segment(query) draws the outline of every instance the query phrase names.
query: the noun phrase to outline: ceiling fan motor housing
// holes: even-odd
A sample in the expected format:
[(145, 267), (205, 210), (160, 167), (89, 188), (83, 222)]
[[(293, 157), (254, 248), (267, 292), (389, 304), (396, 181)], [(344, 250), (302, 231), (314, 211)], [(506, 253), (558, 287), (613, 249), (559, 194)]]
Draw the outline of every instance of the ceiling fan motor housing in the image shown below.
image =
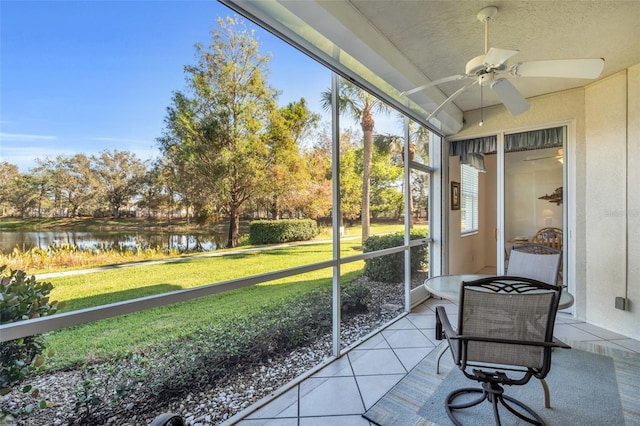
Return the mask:
[(466, 75), (477, 75), (485, 70), (484, 60), (486, 55), (484, 54), (476, 57), (467, 62), (465, 71)]
[(480, 85), (484, 87), (493, 83), (495, 79), (495, 73), (492, 71), (482, 74), (481, 73), (478, 77), (478, 81)]

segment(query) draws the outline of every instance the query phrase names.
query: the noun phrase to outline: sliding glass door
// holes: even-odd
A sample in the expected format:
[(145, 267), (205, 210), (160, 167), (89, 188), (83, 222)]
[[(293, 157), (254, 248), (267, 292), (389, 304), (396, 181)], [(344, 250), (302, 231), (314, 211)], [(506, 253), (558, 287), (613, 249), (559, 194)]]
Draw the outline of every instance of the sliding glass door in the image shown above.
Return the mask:
[(514, 245), (535, 242), (552, 245), (565, 251), (562, 237), (565, 226), (564, 211), (565, 185), (564, 156), (567, 131), (566, 126), (516, 133), (492, 135), (465, 140), (451, 141), (449, 145), (449, 178), (453, 185), (464, 184), (469, 170), (477, 171), (477, 214), (474, 229), (468, 230), (466, 216), (452, 205), (450, 216), (450, 241), (449, 272), (454, 273), (505, 273), (509, 252)]
[(566, 127), (555, 128), (504, 135), (504, 142), (503, 229), (505, 265), (508, 261), (508, 254), (514, 246), (530, 243), (537, 243), (563, 250), (564, 210), (564, 145), (566, 138)]

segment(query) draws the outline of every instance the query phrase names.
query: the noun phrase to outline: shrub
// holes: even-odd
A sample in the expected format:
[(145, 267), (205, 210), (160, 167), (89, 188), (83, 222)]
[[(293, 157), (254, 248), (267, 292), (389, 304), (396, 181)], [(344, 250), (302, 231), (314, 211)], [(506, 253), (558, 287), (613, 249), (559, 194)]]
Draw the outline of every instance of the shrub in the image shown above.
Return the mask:
[[(231, 316), (222, 321), (205, 326), (160, 346), (155, 346), (144, 351), (118, 357), (101, 365), (84, 366), (82, 370), (83, 379), (75, 389), (76, 394), (75, 415), (70, 424), (105, 424), (109, 417), (119, 414), (125, 406), (140, 413), (155, 411), (159, 403), (184, 396), (185, 391), (196, 392), (230, 375), (240, 374), (245, 367), (253, 364), (268, 363), (274, 356), (286, 353), (331, 332), (332, 304), (332, 292), (325, 288), (286, 298), (261, 307), (245, 316)], [(364, 285), (351, 283), (344, 286), (341, 293), (343, 312), (348, 313), (365, 310), (371, 291)]]
[(351, 283), (343, 286), (341, 293), (341, 300), (342, 312), (346, 314), (353, 313), (363, 312), (367, 310), (367, 302), (370, 301), (371, 291), (368, 287), (362, 284), (355, 284)]
[[(37, 282), (35, 276), (27, 277), (26, 273), (20, 270), (9, 270), (6, 274), (7, 266), (3, 264), (0, 268), (0, 325), (35, 318), (47, 316), (55, 313), (65, 305), (56, 301), (50, 303), (48, 295), (53, 288), (52, 284), (48, 282)], [(0, 394), (5, 394), (11, 391), (12, 386), (18, 383), (31, 371), (43, 368), (43, 352), (44, 348), (41, 336), (31, 336), (2, 343), (0, 350)]]
[[(402, 282), (404, 275), (404, 252), (393, 253), (393, 254), (375, 258), (365, 259), (365, 265), (364, 274), (372, 280), (384, 282)], [(371, 252), (404, 245), (404, 237), (402, 233), (395, 234), (369, 237), (364, 243), (364, 252)], [(411, 271), (415, 272), (426, 266), (427, 258), (427, 246), (421, 245), (410, 248), (411, 258)], [(410, 238), (412, 240), (425, 238), (429, 237), (422, 231), (411, 231)]]
[(286, 220), (274, 220), (254, 221), (250, 223), (250, 240), (251, 244), (269, 244), (282, 243), (296, 241), (305, 241), (310, 240), (317, 236), (319, 231), (316, 221), (309, 219), (288, 219)]

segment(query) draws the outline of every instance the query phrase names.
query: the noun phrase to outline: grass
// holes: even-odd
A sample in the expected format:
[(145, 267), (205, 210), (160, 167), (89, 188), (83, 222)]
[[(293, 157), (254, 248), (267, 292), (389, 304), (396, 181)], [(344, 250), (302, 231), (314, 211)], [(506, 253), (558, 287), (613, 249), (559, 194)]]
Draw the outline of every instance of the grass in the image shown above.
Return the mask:
[[(230, 252), (223, 256), (185, 258), (181, 261), (154, 265), (111, 269), (87, 274), (50, 278), (46, 279), (55, 286), (51, 293), (51, 298), (66, 302), (65, 311), (81, 309), (170, 291), (190, 288), (264, 273), (329, 260), (332, 255), (332, 245), (327, 242), (311, 245), (295, 246), (257, 251), (237, 253)], [(353, 240), (341, 244), (341, 253), (344, 258), (358, 253), (360, 241)]]
[[(80, 363), (102, 360), (117, 354), (146, 351), (207, 325), (234, 317), (247, 315), (253, 310), (317, 288), (331, 288), (332, 268), (304, 274), (194, 300), (65, 329), (49, 334), (46, 338), (47, 347), (55, 350), (56, 355), (50, 364), (56, 368), (70, 368)], [(64, 301), (67, 305), (64, 311), (76, 310), (164, 292), (195, 287), (211, 283), (249, 276), (331, 259), (332, 244), (323, 243), (309, 246), (299, 246), (208, 258), (195, 258), (182, 262), (105, 271), (82, 275), (49, 279), (54, 285), (51, 298)], [(348, 282), (362, 273), (363, 261), (342, 265), (343, 281)], [(342, 256), (356, 255), (360, 240), (354, 240), (341, 245)]]
[[(156, 348), (209, 325), (247, 316), (254, 311), (292, 296), (307, 293), (316, 288), (331, 288), (331, 270), (324, 270), (241, 289), (123, 316), (95, 322), (54, 332), (46, 337), (46, 346), (57, 353), (50, 363), (53, 368), (71, 368), (75, 365), (108, 359), (116, 355), (152, 351)], [(348, 264), (349, 272), (343, 272), (343, 281), (348, 282), (361, 274), (363, 264), (359, 262)]]
[[(331, 288), (333, 269), (329, 268), (176, 304), (60, 330), (45, 335), (46, 346), (57, 353), (49, 363), (50, 368), (57, 369), (73, 368), (80, 364), (109, 359), (115, 356), (138, 352), (147, 352), (201, 328), (236, 317), (246, 317), (252, 312), (294, 296), (307, 293), (317, 288)], [(333, 248), (331, 243), (319, 243), (249, 252), (241, 252), (236, 249), (222, 250), (215, 253), (229, 253), (223, 256), (207, 257), (190, 257), (178, 262), (107, 270), (81, 275), (45, 279), (55, 285), (50, 297), (67, 303), (64, 312), (98, 306), (181, 289), (185, 289), (330, 260)], [(364, 262), (360, 261), (341, 265), (342, 283), (350, 282), (362, 273)], [(361, 242), (358, 237), (341, 241), (341, 257), (348, 257), (361, 252)], [(391, 224), (372, 224), (372, 235), (398, 231), (403, 225)], [(347, 236), (359, 236), (359, 227), (347, 229)]]

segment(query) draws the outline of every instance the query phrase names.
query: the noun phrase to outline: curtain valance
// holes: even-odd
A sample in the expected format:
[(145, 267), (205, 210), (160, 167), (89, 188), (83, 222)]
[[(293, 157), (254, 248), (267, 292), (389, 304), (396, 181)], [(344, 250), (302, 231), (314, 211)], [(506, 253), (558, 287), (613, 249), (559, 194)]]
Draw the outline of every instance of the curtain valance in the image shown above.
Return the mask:
[(460, 156), (468, 154), (480, 154), (495, 153), (497, 148), (497, 137), (494, 135), (490, 136), (449, 142), (449, 156)]
[[(565, 127), (559, 127), (555, 128), (545, 129), (505, 135), (505, 152), (510, 152), (526, 150), (531, 150), (555, 147), (562, 147), (565, 136)], [(497, 149), (497, 136), (489, 136), (449, 142), (449, 156), (460, 156), (460, 162), (471, 166), (482, 172), (485, 172), (484, 159), (483, 154), (495, 154)]]
[(562, 147), (564, 139), (564, 127), (558, 127), (556, 128), (544, 129), (513, 134), (509, 134), (505, 135), (505, 152), (509, 152), (557, 147)]

